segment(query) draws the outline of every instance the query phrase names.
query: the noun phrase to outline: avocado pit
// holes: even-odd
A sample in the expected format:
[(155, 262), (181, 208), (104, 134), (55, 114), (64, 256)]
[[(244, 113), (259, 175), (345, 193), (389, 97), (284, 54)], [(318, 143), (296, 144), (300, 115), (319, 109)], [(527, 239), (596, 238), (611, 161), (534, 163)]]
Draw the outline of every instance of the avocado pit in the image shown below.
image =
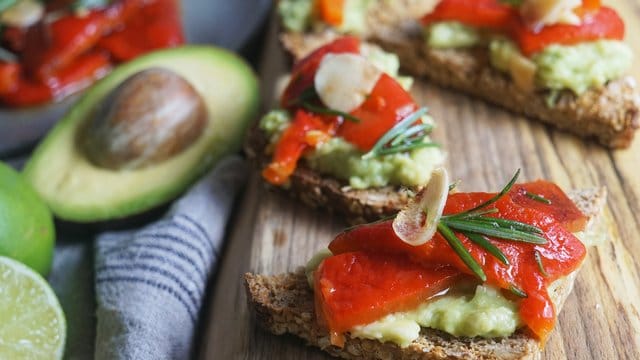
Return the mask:
[(114, 170), (134, 170), (160, 163), (182, 152), (197, 140), (207, 125), (208, 115), (205, 103), (200, 95), (189, 82), (171, 70), (160, 68), (151, 68), (134, 74), (113, 90), (95, 111), (93, 117), (80, 133), (80, 146), (87, 158), (96, 166)]

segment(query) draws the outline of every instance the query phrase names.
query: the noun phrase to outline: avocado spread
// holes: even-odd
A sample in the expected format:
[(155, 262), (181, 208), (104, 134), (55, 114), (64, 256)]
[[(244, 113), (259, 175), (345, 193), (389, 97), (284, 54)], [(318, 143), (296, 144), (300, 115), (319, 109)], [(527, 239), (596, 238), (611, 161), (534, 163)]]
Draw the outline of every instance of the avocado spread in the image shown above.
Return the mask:
[[(282, 0), (278, 2), (278, 12), (286, 29), (293, 32), (303, 32), (313, 25), (315, 20), (313, 10), (314, 4), (314, 0)], [(343, 11), (343, 21), (336, 29), (343, 33), (348, 33), (359, 34), (364, 32), (366, 25), (366, 11), (372, 0), (345, 0)]]
[[(505, 337), (510, 336), (518, 327), (522, 326), (517, 303), (504, 297), (498, 289), (487, 285), (478, 285), (473, 293), (459, 293), (443, 295), (431, 301), (424, 303), (412, 311), (393, 313), (386, 316), (377, 321), (356, 327), (350, 331), (351, 336), (395, 343), (402, 347), (406, 347), (419, 336), (421, 326), (437, 329), (456, 336), (477, 336), (486, 338)], [(607, 233), (607, 224), (602, 218), (597, 218), (585, 230), (574, 234), (587, 246), (599, 245)], [(327, 250), (322, 250), (313, 257), (307, 264), (305, 271), (309, 284), (313, 288), (313, 273), (324, 259), (332, 254)], [(551, 293), (561, 282), (557, 281), (550, 284), (548, 289)]]
[[(331, 175), (339, 179), (346, 180), (352, 188), (361, 189), (390, 185), (417, 186), (427, 183), (434, 168), (441, 164), (445, 158), (439, 148), (429, 147), (418, 149), (405, 153), (400, 153), (364, 159), (361, 152), (348, 142), (341, 138), (335, 137), (317, 147), (314, 151), (307, 154), (305, 158), (309, 167), (321, 173)], [(286, 127), (290, 120), (288, 113), (282, 110), (274, 110), (265, 115), (260, 122), (260, 128), (269, 136), (272, 144), (276, 142), (280, 134)], [(430, 121), (429, 117), (422, 121)], [(428, 136), (424, 141), (429, 141)]]
[(448, 21), (444, 22), (438, 22), (424, 28), (425, 38), (429, 47), (436, 48), (454, 48), (469, 47), (478, 45), (482, 42), (482, 38), (477, 30), (471, 27), (455, 21)]
[(420, 327), (426, 327), (439, 329), (455, 336), (466, 336), (470, 337), (479, 336), (487, 338), (509, 336), (521, 325), (518, 313), (518, 304), (507, 299), (495, 288), (484, 285), (476, 286), (474, 295), (468, 296), (446, 295), (435, 300), (423, 304), (413, 311), (390, 314), (377, 321), (370, 324), (355, 327), (350, 333), (355, 337), (391, 341), (403, 347), (407, 346), (419, 336)]
[[(631, 67), (632, 59), (632, 53), (630, 49), (625, 43), (615, 40), (598, 40), (585, 42), (574, 45), (550, 45), (540, 52), (535, 54), (529, 59), (535, 67), (534, 84), (536, 88), (555, 90), (568, 89), (579, 95), (592, 87), (601, 86), (610, 80), (618, 78)], [(486, 37), (481, 36), (479, 32), (472, 27), (455, 22), (441, 22), (430, 25), (425, 31), (427, 46), (438, 48), (457, 48), (483, 45)], [(489, 41), (490, 58), (492, 66), (501, 71), (510, 72), (513, 77), (518, 75), (513, 73), (514, 69), (507, 65), (515, 63), (514, 58), (525, 58), (515, 44), (503, 38), (496, 37)]]

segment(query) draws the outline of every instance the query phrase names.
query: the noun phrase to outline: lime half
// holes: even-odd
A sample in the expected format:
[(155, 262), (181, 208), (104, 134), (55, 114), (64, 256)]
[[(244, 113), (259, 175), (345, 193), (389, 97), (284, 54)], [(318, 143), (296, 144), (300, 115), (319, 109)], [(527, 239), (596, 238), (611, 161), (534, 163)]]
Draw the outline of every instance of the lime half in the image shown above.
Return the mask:
[(62, 309), (56, 296), (46, 281), (37, 273), (26, 266), (14, 260), (0, 256), (0, 359), (59, 359), (63, 356), (66, 333), (66, 323)]

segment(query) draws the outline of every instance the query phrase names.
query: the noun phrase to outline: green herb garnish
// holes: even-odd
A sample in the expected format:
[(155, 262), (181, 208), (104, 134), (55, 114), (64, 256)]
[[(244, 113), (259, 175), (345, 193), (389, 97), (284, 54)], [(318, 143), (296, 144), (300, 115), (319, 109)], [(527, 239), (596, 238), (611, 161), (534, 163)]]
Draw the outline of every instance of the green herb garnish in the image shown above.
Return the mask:
[(549, 205), (552, 203), (551, 200), (547, 199), (540, 195), (532, 193), (527, 191), (525, 194), (528, 197), (533, 200), (544, 203)]
[(499, 0), (499, 2), (505, 4), (513, 6), (519, 6), (522, 4), (523, 0)]
[(490, 242), (486, 237), (491, 237), (504, 240), (516, 241), (542, 245), (548, 242), (542, 235), (543, 231), (538, 227), (517, 221), (492, 217), (486, 215), (498, 212), (497, 208), (490, 206), (507, 194), (515, 183), (520, 173), (519, 169), (505, 187), (497, 194), (481, 204), (471, 209), (455, 214), (442, 216), (438, 225), (438, 230), (470, 270), (484, 282), (486, 277), (479, 264), (471, 255), (453, 231), (455, 230), (461, 233), (506, 265), (510, 263), (502, 251)]
[(515, 295), (521, 298), (527, 298), (528, 296), (523, 290), (517, 287), (513, 284), (511, 286), (510, 284), (509, 291), (510, 291)]
[(363, 155), (364, 159), (380, 156), (404, 152), (425, 147), (436, 147), (440, 145), (430, 142), (424, 142), (425, 137), (432, 131), (433, 126), (426, 124), (416, 124), (414, 123), (427, 113), (427, 108), (422, 107), (406, 117), (395, 125), (383, 135), (378, 140), (370, 151)]
[(450, 228), (441, 221), (438, 225), (438, 230), (452, 248), (470, 270), (482, 281), (486, 281), (486, 275), (478, 263), (464, 246), (460, 240)]
[(480, 246), (486, 250), (504, 264), (509, 266), (510, 262), (505, 255), (499, 248), (494, 245), (484, 236), (480, 235), (476, 233), (468, 232), (462, 232), (467, 237), (473, 242)]
[(549, 275), (546, 271), (542, 263), (542, 258), (540, 252), (537, 250), (535, 250), (534, 255), (535, 260), (538, 266), (541, 273), (544, 277), (548, 277)]
[(0, 47), (0, 60), (11, 63), (13, 62), (17, 62), (19, 57), (12, 52), (2, 47)]

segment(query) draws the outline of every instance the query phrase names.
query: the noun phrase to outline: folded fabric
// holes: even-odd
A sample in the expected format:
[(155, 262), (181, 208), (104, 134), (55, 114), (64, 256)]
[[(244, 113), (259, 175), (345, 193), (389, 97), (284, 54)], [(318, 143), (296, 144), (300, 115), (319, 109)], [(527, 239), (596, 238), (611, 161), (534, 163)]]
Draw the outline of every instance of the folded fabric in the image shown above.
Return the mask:
[(95, 273), (97, 310), (96, 359), (186, 359), (192, 355), (193, 339), (208, 279), (218, 259), (226, 225), (235, 195), (245, 182), (247, 171), (246, 165), (238, 156), (221, 161), (216, 168), (176, 202), (162, 219), (139, 230), (133, 231), (106, 233), (99, 236), (95, 245)]

